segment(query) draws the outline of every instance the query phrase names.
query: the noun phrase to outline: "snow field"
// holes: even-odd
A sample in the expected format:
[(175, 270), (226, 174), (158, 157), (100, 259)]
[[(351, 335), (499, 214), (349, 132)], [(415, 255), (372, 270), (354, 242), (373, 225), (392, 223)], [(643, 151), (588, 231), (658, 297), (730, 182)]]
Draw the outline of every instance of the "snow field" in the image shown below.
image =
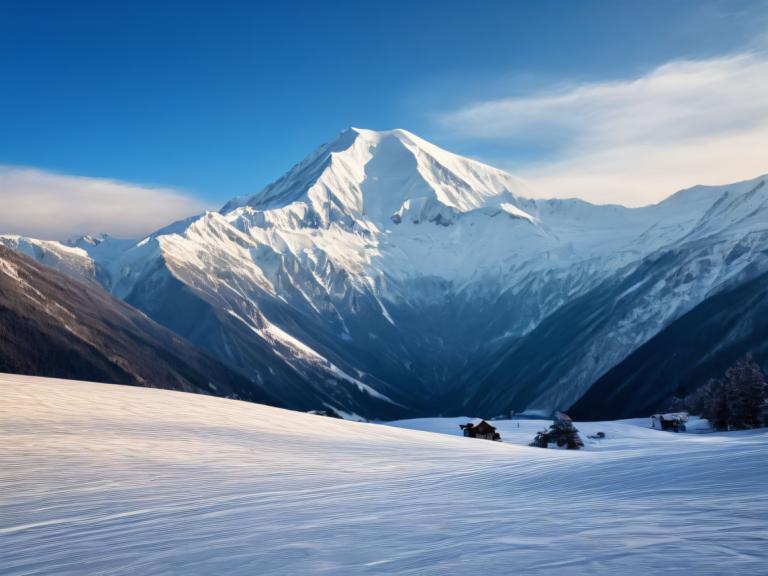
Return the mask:
[[(525, 448), (542, 421), (502, 422), (500, 428), (505, 444), (375, 424), (355, 423), (230, 400), (157, 390), (7, 375), (0, 375), (0, 571), (4, 574), (442, 574), (482, 570), (500, 574), (639, 574), (643, 573), (764, 574), (768, 550), (768, 431), (683, 436), (653, 431), (628, 422), (576, 424), (584, 436), (602, 429), (609, 438), (580, 452)], [(396, 423), (456, 434), (460, 418)]]

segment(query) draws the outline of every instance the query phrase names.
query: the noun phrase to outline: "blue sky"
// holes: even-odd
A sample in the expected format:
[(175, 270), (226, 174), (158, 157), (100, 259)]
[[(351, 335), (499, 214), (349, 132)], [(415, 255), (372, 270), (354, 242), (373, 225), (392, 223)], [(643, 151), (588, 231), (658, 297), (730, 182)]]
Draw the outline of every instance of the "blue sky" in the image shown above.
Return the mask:
[[(617, 100), (625, 108), (649, 90), (630, 84), (651, 76), (664, 97), (670, 73), (679, 93), (710, 68), (721, 74), (713, 81), (727, 84), (763, 71), (768, 1), (539, 1), (283, 2), (46, 2), (4, 0), (0, 5), (0, 163), (7, 171), (25, 167), (54, 174), (111, 179), (132, 185), (153, 185), (214, 208), (235, 195), (256, 192), (317, 146), (350, 125), (379, 129), (404, 127), (450, 150), (484, 160), (537, 181), (549, 195), (580, 195), (596, 201), (624, 201), (621, 195), (590, 198), (589, 190), (615, 187), (615, 180), (594, 181), (611, 161), (594, 159), (617, 145), (568, 119), (581, 111), (579, 93), (589, 106), (601, 102), (597, 120), (612, 121)], [(628, 191), (626, 204), (653, 200), (677, 180), (643, 183), (654, 192), (636, 201)], [(585, 148), (583, 142), (603, 142), (586, 161), (573, 150)], [(746, 123), (763, 123), (765, 110), (756, 103)], [(729, 127), (742, 120), (725, 115), (721, 121)], [(586, 175), (572, 172), (575, 165), (588, 166)], [(765, 82), (750, 88), (762, 98)], [(581, 181), (583, 189), (565, 185)], [(721, 98), (733, 100), (727, 89)]]

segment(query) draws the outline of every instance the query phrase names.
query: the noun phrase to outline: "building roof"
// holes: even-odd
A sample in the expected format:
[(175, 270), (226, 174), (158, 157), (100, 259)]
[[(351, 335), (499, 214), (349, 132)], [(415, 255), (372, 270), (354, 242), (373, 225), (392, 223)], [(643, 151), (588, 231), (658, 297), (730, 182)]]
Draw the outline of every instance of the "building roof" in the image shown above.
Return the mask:
[(481, 422), (474, 426), (474, 430), (481, 434), (485, 434), (495, 432), (496, 428), (484, 420), (481, 421)]
[(676, 412), (678, 413), (673, 413), (655, 414), (651, 417), (657, 419), (672, 420), (687, 421), (689, 416), (687, 412)]

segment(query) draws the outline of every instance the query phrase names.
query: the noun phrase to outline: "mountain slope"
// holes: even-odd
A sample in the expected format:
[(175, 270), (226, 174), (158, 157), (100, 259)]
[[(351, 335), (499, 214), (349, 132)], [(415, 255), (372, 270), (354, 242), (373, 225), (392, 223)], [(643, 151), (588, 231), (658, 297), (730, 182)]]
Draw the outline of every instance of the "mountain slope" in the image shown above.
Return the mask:
[[(593, 289), (565, 304), (545, 319), (530, 333), (519, 339), (507, 350), (487, 358), (483, 367), (466, 378), (467, 383), (456, 392), (464, 398), (464, 406), (488, 415), (510, 410), (566, 408), (577, 401), (596, 380), (659, 332), (702, 302), (768, 271), (768, 229), (761, 231), (748, 228), (736, 235), (729, 227), (724, 234), (714, 234), (704, 239), (695, 238), (671, 248), (658, 251), (612, 276)], [(602, 411), (601, 416), (619, 417), (630, 415), (613, 402), (614, 412)], [(654, 402), (642, 402), (642, 408), (630, 404), (625, 407), (636, 416)], [(671, 352), (685, 347), (685, 339), (667, 343)], [(653, 374), (643, 385), (649, 389), (656, 386)], [(756, 320), (759, 311), (747, 309), (744, 313)], [(688, 325), (693, 332), (700, 328)], [(678, 378), (675, 373), (666, 378)]]
[(690, 393), (710, 379), (721, 377), (729, 367), (748, 352), (752, 353), (756, 361), (764, 367), (768, 366), (768, 274), (764, 273), (759, 276), (709, 298), (670, 324), (596, 381), (568, 412), (581, 419), (600, 419), (607, 414), (625, 417), (647, 414), (657, 409), (677, 392)]
[(138, 242), (121, 243), (112, 239), (86, 239), (61, 247), (34, 240), (6, 237), (0, 241), (28, 251), (69, 273), (94, 278), (114, 294), (257, 382), (269, 380), (262, 367), (267, 365), (279, 382), (274, 392), (286, 405), (303, 409), (324, 406), (372, 419), (452, 412), (467, 406), (489, 416), (511, 408), (559, 409), (574, 403), (599, 377), (674, 320), (714, 294), (768, 268), (762, 253), (767, 249), (768, 193), (764, 177), (727, 186), (699, 186), (677, 193), (659, 204), (636, 209), (571, 200), (535, 200), (525, 182), (494, 168), (447, 152), (402, 129), (380, 132), (351, 128), (321, 147), (263, 191), (232, 200), (222, 208), (171, 225)]
[[(128, 301), (164, 322), (153, 310), (154, 293), (145, 298), (137, 287), (161, 285), (155, 276), (166, 272), (244, 322), (253, 331), (252, 344), (291, 347), (298, 341), (316, 353), (291, 364), (298, 369), (323, 372), (327, 362), (396, 402), (431, 411), (430, 402), (486, 345), (523, 334), (570, 298), (592, 287), (610, 272), (654, 247), (651, 241), (638, 248), (629, 241), (646, 230), (654, 215), (615, 206), (597, 207), (578, 201), (535, 201), (518, 196), (523, 184), (495, 169), (443, 151), (404, 131), (376, 132), (351, 129), (317, 151), (262, 193), (231, 202), (219, 213), (209, 213), (165, 233), (156, 234), (123, 258), (135, 263), (138, 252), (152, 253), (158, 266), (130, 266), (130, 273), (112, 281)], [(693, 226), (695, 218), (684, 209), (675, 214), (677, 227)], [(182, 330), (184, 336), (215, 351), (194, 334)], [(238, 358), (228, 357), (239, 368), (248, 369)], [(217, 344), (215, 354), (229, 347)]]
[(220, 395), (232, 395), (254, 401), (278, 403), (273, 397), (261, 387), (218, 362), (124, 303), (112, 298), (95, 283), (79, 282), (35, 263), (30, 259), (0, 245), (0, 371), (34, 375), (92, 379), (106, 382), (165, 388)]

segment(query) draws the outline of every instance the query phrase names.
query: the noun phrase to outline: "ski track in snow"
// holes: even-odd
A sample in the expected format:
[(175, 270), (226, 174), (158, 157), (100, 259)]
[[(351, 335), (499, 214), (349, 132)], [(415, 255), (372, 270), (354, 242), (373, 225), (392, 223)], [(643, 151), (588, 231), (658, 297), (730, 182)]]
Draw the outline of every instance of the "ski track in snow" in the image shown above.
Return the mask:
[[(523, 447), (544, 424), (541, 420), (499, 423), (505, 444), (376, 424), (353, 423), (237, 401), (164, 391), (0, 374), (3, 391), (0, 401), (0, 572), (5, 575), (57, 574), (446, 574), (484, 570), (497, 574), (764, 574), (768, 554), (768, 430), (724, 434), (678, 435), (645, 429), (631, 422), (576, 424), (584, 437), (601, 429), (608, 437), (579, 453)], [(395, 424), (456, 434), (461, 419), (429, 419)]]

